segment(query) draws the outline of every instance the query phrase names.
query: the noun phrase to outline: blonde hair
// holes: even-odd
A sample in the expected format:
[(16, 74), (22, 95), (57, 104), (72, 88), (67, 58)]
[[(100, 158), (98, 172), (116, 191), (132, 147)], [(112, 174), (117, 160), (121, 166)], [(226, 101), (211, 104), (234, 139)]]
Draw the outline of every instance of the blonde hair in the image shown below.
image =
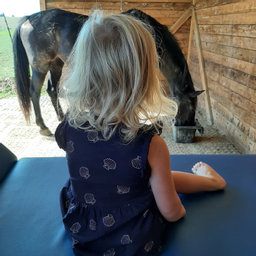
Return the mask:
[[(165, 94), (163, 87), (159, 79), (159, 63), (154, 40), (151, 34), (152, 32), (150, 27), (139, 20), (127, 15), (121, 14), (104, 14), (103, 11), (96, 10), (88, 19), (83, 26), (67, 62), (64, 74), (61, 81), (60, 94), (67, 100), (68, 108), (67, 120), (72, 127), (84, 129), (95, 129), (101, 132), (106, 140), (110, 138), (116, 130), (120, 123), (124, 124), (121, 132), (125, 141), (130, 141), (135, 138), (140, 128), (147, 130), (153, 126), (158, 127), (157, 121), (164, 115), (175, 115), (176, 103), (168, 98)], [(90, 126), (85, 128), (83, 124), (88, 121)], [(144, 125), (149, 121), (151, 125)]]

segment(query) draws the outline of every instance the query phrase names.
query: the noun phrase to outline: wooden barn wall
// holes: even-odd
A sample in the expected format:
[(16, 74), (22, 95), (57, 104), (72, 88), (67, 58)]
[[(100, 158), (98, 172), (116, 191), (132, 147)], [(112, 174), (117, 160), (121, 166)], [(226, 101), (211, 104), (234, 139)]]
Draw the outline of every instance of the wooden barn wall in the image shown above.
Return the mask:
[[(176, 0), (172, 1), (164, 0), (135, 0), (123, 1), (101, 0), (96, 1), (94, 0), (40, 0), (41, 10), (57, 8), (77, 13), (88, 15), (90, 10), (95, 6), (96, 6), (105, 10), (108, 10), (114, 13), (119, 13), (134, 8), (138, 9), (142, 11), (155, 18), (159, 22), (170, 27), (175, 23), (178, 19), (190, 6), (193, 0)], [(174, 35), (178, 42), (182, 50), (183, 54), (187, 57), (189, 37), (190, 25), (191, 19), (186, 21)]]
[[(222, 130), (240, 146), (244, 153), (256, 153), (256, 1), (216, 0), (196, 0), (195, 2), (203, 55), (212, 111), (215, 125)], [(194, 34), (192, 38), (189, 66), (196, 89), (203, 89), (200, 77), (197, 49), (195, 43)], [(204, 110), (206, 109), (204, 97), (199, 96), (199, 109)]]

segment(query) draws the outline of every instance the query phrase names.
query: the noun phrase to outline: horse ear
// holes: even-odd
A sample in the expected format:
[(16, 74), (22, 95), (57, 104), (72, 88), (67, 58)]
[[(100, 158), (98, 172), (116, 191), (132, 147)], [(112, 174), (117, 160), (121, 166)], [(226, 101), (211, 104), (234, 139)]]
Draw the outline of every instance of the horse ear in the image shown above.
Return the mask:
[(189, 97), (194, 98), (198, 96), (199, 95), (205, 91), (203, 90), (201, 91), (197, 91), (191, 92), (189, 93)]

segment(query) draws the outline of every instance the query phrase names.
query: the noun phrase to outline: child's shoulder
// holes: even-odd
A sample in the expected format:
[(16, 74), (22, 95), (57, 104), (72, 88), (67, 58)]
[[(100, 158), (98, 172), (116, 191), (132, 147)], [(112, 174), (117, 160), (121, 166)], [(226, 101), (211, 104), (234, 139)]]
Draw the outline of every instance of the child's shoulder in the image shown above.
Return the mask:
[(155, 134), (160, 135), (161, 135), (162, 131), (162, 127), (161, 126), (153, 125), (149, 125), (145, 124), (144, 126), (139, 129), (138, 134), (140, 136), (154, 136)]
[(58, 126), (55, 132), (55, 139), (57, 143), (60, 148), (65, 150), (66, 146), (66, 137), (65, 135), (68, 124), (67, 120), (65, 118)]

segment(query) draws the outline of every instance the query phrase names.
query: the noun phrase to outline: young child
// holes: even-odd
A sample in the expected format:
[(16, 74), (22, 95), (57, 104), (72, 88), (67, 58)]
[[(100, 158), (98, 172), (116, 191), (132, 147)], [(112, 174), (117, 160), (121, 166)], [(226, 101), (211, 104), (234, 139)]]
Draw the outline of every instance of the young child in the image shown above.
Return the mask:
[[(195, 174), (170, 171), (170, 159), (168, 149), (164, 141), (159, 135), (161, 128), (157, 121), (161, 115), (174, 114), (172, 108), (176, 104), (166, 97), (159, 80), (159, 71), (158, 58), (154, 41), (149, 28), (140, 21), (122, 14), (105, 15), (100, 11), (96, 11), (90, 17), (81, 30), (68, 62), (61, 86), (61, 94), (65, 96), (68, 106), (66, 118), (58, 127), (55, 134), (58, 145), (65, 150), (70, 177), (61, 192), (61, 208), (65, 227), (72, 240), (74, 255), (98, 256), (127, 256), (160, 255), (167, 240), (167, 222), (176, 221), (185, 215), (185, 210), (177, 194), (223, 189), (226, 183), (212, 168), (201, 162), (194, 165), (192, 170)], [(145, 125), (149, 120), (152, 125)]]

